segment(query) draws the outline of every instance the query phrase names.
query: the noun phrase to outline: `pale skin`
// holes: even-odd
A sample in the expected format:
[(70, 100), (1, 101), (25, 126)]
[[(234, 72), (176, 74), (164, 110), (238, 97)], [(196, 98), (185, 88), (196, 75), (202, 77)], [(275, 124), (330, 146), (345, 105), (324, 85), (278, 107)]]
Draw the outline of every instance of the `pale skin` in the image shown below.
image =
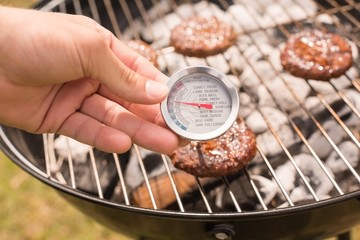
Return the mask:
[(35, 133), (43, 133), (47, 132), (63, 134), (107, 152), (121, 153), (127, 151), (133, 142), (148, 149), (163, 153), (170, 153), (180, 144), (179, 138), (165, 126), (160, 110), (159, 103), (166, 97), (168, 90), (165, 84), (168, 78), (145, 59), (130, 49), (110, 32), (91, 19), (83, 16), (79, 16), (2, 7), (0, 5), (0, 123)]

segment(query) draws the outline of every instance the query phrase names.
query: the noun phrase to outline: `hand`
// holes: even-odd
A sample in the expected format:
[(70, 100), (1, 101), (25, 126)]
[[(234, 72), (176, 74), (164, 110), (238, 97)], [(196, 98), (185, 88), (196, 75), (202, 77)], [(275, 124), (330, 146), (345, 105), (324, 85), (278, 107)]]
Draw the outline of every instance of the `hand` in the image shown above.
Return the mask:
[(0, 123), (35, 133), (53, 132), (63, 134), (107, 152), (126, 152), (131, 146), (132, 142), (152, 150), (163, 153), (171, 153), (179, 143), (177, 136), (166, 128), (159, 109), (159, 103), (167, 96), (166, 77), (144, 58), (128, 48), (110, 32), (88, 17), (56, 13), (48, 13), (39, 11), (0, 7)]

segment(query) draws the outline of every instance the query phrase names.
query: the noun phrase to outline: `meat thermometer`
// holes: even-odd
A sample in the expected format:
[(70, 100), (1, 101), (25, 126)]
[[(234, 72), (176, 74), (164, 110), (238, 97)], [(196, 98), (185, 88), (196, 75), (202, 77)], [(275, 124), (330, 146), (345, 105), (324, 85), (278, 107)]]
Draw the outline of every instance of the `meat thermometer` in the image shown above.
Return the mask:
[(172, 75), (168, 81), (169, 93), (167, 97), (161, 104), (161, 111), (164, 119), (169, 128), (177, 134), (185, 139), (198, 141), (209, 140), (217, 137), (225, 133), (233, 124), (237, 119), (239, 108), (239, 99), (238, 92), (235, 86), (227, 76), (213, 68), (205, 66), (192, 66), (181, 70)]

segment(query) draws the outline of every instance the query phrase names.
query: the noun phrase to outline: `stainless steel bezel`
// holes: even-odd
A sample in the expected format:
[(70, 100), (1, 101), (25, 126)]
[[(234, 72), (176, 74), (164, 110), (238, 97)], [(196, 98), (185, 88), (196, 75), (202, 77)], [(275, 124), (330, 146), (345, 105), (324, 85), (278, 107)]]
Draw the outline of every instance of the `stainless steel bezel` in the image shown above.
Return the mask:
[(232, 107), (228, 118), (226, 122), (220, 127), (215, 130), (205, 133), (192, 133), (184, 130), (177, 126), (170, 116), (168, 109), (168, 97), (161, 103), (161, 111), (166, 124), (173, 131), (180, 136), (186, 139), (190, 140), (201, 141), (213, 139), (225, 133), (233, 124), (236, 120), (238, 116), (239, 106), (240, 104), (238, 92), (235, 86), (228, 77), (224, 74), (213, 68), (206, 66), (192, 66), (180, 70), (171, 76), (167, 83), (167, 85), (171, 91), (172, 87), (179, 81), (184, 78), (192, 74), (202, 73), (207, 74), (213, 77), (224, 84), (229, 93), (232, 103)]

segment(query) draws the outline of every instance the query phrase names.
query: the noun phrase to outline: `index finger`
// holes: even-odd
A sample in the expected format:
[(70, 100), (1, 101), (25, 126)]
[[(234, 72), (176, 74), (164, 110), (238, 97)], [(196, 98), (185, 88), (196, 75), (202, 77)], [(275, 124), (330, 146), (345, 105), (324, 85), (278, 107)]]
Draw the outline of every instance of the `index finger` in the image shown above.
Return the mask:
[(167, 82), (168, 78), (168, 77), (159, 70), (151, 63), (145, 58), (143, 57), (139, 57), (138, 53), (131, 49), (125, 44), (116, 38), (113, 42), (111, 48), (115, 55), (128, 67), (139, 74), (147, 78), (158, 81), (163, 82)]

